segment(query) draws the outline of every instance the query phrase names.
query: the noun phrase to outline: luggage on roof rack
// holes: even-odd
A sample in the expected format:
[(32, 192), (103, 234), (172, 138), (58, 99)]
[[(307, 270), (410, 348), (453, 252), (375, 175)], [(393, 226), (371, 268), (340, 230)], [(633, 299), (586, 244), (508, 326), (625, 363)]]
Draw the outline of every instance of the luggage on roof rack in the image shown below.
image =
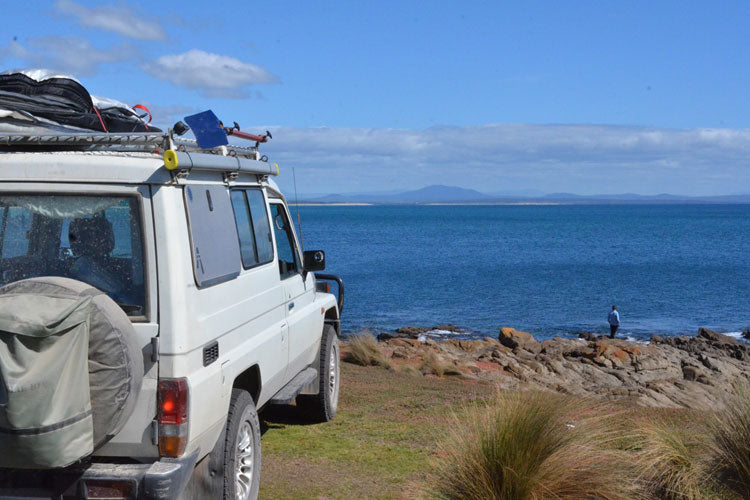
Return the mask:
[[(258, 143), (267, 141), (271, 136), (269, 131), (263, 136), (241, 133), (237, 124), (230, 128), (224, 127), (211, 110), (184, 119), (202, 118), (205, 131), (198, 126), (193, 132), (197, 140), (179, 137), (189, 129), (184, 123), (178, 122), (166, 132), (148, 125), (133, 109), (117, 101), (91, 96), (81, 84), (72, 78), (53, 74), (45, 70), (28, 70), (0, 73), (0, 152), (109, 151), (114, 152), (163, 154), (164, 167), (184, 176), (192, 170), (213, 170), (235, 175), (241, 172), (265, 176), (278, 174), (278, 164), (268, 164), (268, 157), (258, 153)], [(228, 134), (256, 141), (255, 147), (245, 147), (227, 144)], [(220, 140), (201, 141), (205, 134), (219, 136)]]
[(112, 99), (93, 96), (74, 78), (63, 75), (57, 75), (45, 70), (14, 70), (0, 73), (0, 130), (8, 132), (21, 132), (25, 130), (32, 130), (36, 132), (84, 131), (117, 132), (160, 132), (159, 128), (149, 126), (137, 113), (133, 108)]

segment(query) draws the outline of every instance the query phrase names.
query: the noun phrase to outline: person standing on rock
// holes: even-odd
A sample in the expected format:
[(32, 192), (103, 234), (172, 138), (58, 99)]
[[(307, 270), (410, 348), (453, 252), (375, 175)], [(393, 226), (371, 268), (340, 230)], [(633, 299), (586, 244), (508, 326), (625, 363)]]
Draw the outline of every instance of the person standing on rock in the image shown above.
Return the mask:
[(610, 338), (614, 338), (620, 324), (619, 314), (617, 310), (617, 306), (613, 305), (611, 310), (608, 314), (607, 319), (610, 326)]

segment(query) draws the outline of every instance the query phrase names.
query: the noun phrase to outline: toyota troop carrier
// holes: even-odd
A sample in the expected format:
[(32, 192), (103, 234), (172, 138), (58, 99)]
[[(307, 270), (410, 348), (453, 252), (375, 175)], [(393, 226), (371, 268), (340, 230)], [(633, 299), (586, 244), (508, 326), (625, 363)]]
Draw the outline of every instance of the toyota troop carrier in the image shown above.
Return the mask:
[[(257, 497), (261, 462), (258, 411), (268, 404), (292, 404), (311, 421), (326, 422), (336, 414), (339, 386), (338, 323), (343, 303), (343, 286), (338, 277), (313, 273), (325, 269), (323, 251), (301, 251), (283, 194), (271, 178), (279, 170), (254, 148), (224, 146), (207, 151), (170, 133), (132, 133), (0, 134), (0, 253), (0, 498), (154, 498), (247, 499)], [(337, 281), (338, 298), (329, 293), (331, 281)]]

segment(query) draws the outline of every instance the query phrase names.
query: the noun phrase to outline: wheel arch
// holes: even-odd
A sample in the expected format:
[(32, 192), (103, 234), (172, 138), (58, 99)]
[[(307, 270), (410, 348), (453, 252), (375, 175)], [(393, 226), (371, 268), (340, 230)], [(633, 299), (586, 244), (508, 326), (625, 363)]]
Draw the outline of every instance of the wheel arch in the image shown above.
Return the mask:
[(340, 330), (340, 323), (338, 311), (336, 307), (332, 305), (325, 313), (324, 320), (325, 324), (329, 324), (333, 327), (339, 337), (341, 333)]
[(238, 375), (235, 379), (232, 387), (245, 390), (250, 394), (257, 406), (262, 386), (262, 380), (259, 366), (257, 364), (250, 367)]

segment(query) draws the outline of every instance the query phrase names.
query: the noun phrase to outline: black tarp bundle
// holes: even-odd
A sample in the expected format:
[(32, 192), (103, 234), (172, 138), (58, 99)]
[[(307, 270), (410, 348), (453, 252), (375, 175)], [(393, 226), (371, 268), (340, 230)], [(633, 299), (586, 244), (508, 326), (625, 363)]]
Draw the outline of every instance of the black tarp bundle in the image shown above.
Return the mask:
[(159, 132), (160, 129), (147, 125), (132, 108), (113, 100), (103, 99), (103, 103), (96, 107), (91, 95), (80, 83), (73, 79), (61, 76), (33, 77), (45, 73), (38, 70), (0, 74), (0, 122), (5, 121), (16, 125), (44, 127), (46, 125), (58, 125), (90, 131), (109, 132)]

